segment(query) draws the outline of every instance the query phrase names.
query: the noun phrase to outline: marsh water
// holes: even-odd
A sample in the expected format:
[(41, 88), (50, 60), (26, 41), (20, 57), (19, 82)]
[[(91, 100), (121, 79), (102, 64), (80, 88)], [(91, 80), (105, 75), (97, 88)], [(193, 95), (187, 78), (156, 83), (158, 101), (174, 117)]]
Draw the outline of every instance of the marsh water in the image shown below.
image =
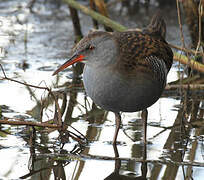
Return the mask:
[[(74, 44), (75, 38), (68, 5), (62, 3), (58, 4), (54, 1), (36, 1), (31, 12), (28, 7), (30, 0), (5, 0), (0, 2), (0, 62), (3, 67), (7, 77), (26, 83), (38, 86), (48, 87), (61, 92), (66, 91), (67, 104), (63, 117), (68, 125), (74, 127), (77, 131), (69, 127), (70, 131), (80, 135), (77, 130), (89, 140), (83, 147), (74, 139), (68, 137), (63, 142), (63, 149), (58, 130), (38, 128), (34, 131), (31, 127), (23, 126), (0, 125), (0, 179), (76, 179), (85, 180), (120, 179), (187, 179), (201, 180), (204, 176), (204, 147), (203, 140), (204, 136), (203, 123), (203, 112), (204, 108), (202, 95), (198, 97), (191, 94), (188, 99), (189, 103), (183, 102), (185, 92), (180, 90), (175, 93), (166, 93), (153, 105), (149, 109), (147, 132), (148, 143), (145, 149), (143, 142), (143, 127), (141, 117), (141, 112), (129, 113), (122, 113), (122, 126), (119, 133), (117, 147), (113, 147), (112, 140), (115, 128), (115, 118), (113, 113), (104, 111), (92, 103), (91, 99), (85, 95), (80, 75), (73, 83), (74, 74), (71, 67), (57, 76), (52, 76), (53, 71), (69, 57), (69, 53)], [(14, 82), (0, 79), (0, 102), (2, 115), (1, 119), (19, 120), (38, 122), (42, 118), (44, 122), (53, 118), (55, 109), (53, 102), (47, 101), (48, 94), (46, 90), (33, 88)], [(147, 24), (158, 7), (153, 0), (148, 9), (142, 4), (133, 3), (127, 6), (117, 3), (109, 7), (109, 14), (112, 19), (130, 28), (144, 28)], [(166, 12), (164, 18), (167, 23), (167, 41), (175, 45), (181, 45), (180, 36), (176, 7), (172, 6), (165, 6), (161, 9)], [(181, 74), (186, 77), (184, 67), (175, 61), (168, 76), (168, 83), (180, 79)], [(79, 13), (81, 29), (85, 36), (93, 26), (91, 18), (83, 14)], [(183, 27), (185, 42), (187, 46), (191, 43), (187, 27), (183, 20)], [(183, 117), (187, 117), (188, 125), (182, 125)], [(59, 98), (60, 105), (65, 101)], [(114, 158), (118, 152), (120, 158)], [(0, 70), (1, 79), (4, 73)], [(43, 103), (47, 103), (42, 110)], [(65, 154), (66, 158), (59, 155)], [(192, 120), (193, 124), (189, 125)]]

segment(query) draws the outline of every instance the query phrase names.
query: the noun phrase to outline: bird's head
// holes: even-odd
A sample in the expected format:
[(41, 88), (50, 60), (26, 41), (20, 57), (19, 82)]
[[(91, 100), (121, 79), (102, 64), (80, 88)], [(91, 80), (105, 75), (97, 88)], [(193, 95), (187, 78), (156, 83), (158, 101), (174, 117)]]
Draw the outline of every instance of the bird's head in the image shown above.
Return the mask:
[(100, 31), (95, 31), (90, 33), (89, 32), (88, 36), (84, 37), (73, 49), (71, 53), (71, 57), (54, 72), (53, 75), (55, 75), (69, 66), (77, 62), (82, 62), (88, 65), (89, 66), (95, 67), (95, 68), (99, 66), (105, 66), (110, 63), (113, 58), (117, 55), (117, 50), (115, 42), (111, 34), (111, 33)]

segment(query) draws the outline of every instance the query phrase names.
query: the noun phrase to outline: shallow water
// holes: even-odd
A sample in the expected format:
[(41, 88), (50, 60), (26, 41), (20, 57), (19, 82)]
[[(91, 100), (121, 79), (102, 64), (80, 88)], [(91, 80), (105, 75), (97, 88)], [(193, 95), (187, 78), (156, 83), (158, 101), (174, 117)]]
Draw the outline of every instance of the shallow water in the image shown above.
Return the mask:
[[(0, 179), (17, 179), (21, 178), (32, 179), (98, 179), (140, 179), (145, 176), (149, 179), (188, 179), (200, 180), (204, 174), (203, 151), (204, 151), (202, 122), (198, 118), (203, 111), (202, 102), (194, 97), (189, 99), (197, 111), (185, 110), (186, 107), (182, 100), (182, 96), (171, 96), (165, 95), (149, 108), (148, 124), (147, 131), (148, 143), (146, 151), (142, 143), (143, 135), (141, 112), (122, 114), (123, 125), (119, 133), (117, 151), (112, 145), (113, 134), (115, 129), (114, 114), (110, 112), (105, 112), (92, 104), (90, 98), (86, 97), (79, 79), (78, 84), (67, 93), (67, 111), (63, 117), (71, 125), (88, 138), (88, 142), (83, 148), (79, 147), (77, 141), (70, 138), (69, 143), (65, 143), (62, 151), (58, 131), (38, 131), (32, 136), (33, 130), (25, 126), (0, 125)], [(0, 1), (0, 40), (0, 61), (8, 77), (31, 84), (50, 87), (63, 90), (65, 82), (70, 84), (73, 73), (71, 67), (58, 76), (52, 76), (53, 71), (68, 58), (69, 50), (74, 46), (74, 36), (72, 24), (67, 6), (62, 4), (59, 9), (55, 3), (48, 1), (42, 6), (42, 1), (37, 1), (33, 8), (34, 13), (30, 12), (27, 6), (30, 1), (22, 0)], [(42, 108), (42, 102), (47, 99), (47, 91), (28, 87), (6, 80), (0, 80), (0, 103), (3, 116), (13, 119), (23, 119), (27, 121), (39, 121)], [(148, 23), (152, 15), (159, 8), (151, 4), (148, 13), (142, 5), (134, 12), (130, 13), (130, 9), (121, 7), (120, 3), (109, 9), (109, 14), (113, 19), (130, 28), (143, 27)], [(176, 45), (180, 45), (180, 37), (175, 7), (164, 7), (167, 24), (167, 41)], [(83, 33), (86, 34), (92, 26), (91, 18), (79, 13)], [(43, 111), (43, 121), (52, 119), (54, 114), (54, 103), (49, 103)], [(179, 78), (178, 63), (175, 62), (168, 76), (168, 83)], [(187, 125), (184, 132), (180, 123), (184, 116), (188, 116), (189, 121), (195, 116), (192, 127)], [(184, 24), (185, 41), (188, 45), (190, 41), (186, 25)], [(113, 159), (118, 152), (121, 159)], [(66, 157), (58, 159), (64, 152)], [(63, 100), (59, 100), (60, 106)], [(70, 127), (69, 131), (75, 131)], [(4, 75), (1, 70), (0, 76)]]

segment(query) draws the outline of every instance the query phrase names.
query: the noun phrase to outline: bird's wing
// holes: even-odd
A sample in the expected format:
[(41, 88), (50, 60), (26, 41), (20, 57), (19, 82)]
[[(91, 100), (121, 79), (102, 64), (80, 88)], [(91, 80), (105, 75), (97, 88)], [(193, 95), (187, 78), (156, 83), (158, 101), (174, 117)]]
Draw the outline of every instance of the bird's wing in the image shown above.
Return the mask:
[(118, 33), (116, 38), (118, 42), (119, 53), (116, 65), (116, 69), (122, 73), (126, 76), (131, 77), (137, 77), (139, 73), (139, 75), (144, 74), (145, 76), (150, 74), (155, 81), (159, 81), (162, 86), (165, 86), (167, 74), (171, 67), (173, 59), (173, 54), (170, 48), (166, 42), (163, 38), (155, 37), (152, 35), (146, 34), (142, 32), (133, 31), (129, 32)]
[(120, 54), (118, 59), (117, 66), (118, 64), (120, 70), (122, 71), (126, 71), (126, 73), (133, 74), (137, 72), (139, 70), (149, 71), (153, 71), (152, 66), (155, 67), (162, 64), (166, 66), (167, 72), (170, 70), (172, 64), (173, 58), (173, 54), (170, 48), (166, 42), (162, 37), (160, 38), (152, 36), (148, 34), (144, 34), (143, 32), (131, 31), (126, 31), (128, 32), (116, 33), (116, 38)]

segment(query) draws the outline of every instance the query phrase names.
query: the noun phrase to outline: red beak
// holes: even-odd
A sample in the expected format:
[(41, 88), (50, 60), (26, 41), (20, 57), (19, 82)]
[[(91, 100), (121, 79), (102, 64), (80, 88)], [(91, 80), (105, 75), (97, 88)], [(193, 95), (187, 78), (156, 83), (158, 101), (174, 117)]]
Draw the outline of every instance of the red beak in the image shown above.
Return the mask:
[(80, 55), (74, 54), (71, 58), (58, 68), (53, 74), (54, 75), (58, 74), (58, 73), (66, 68), (71, 65), (77, 62), (83, 61), (85, 56), (84, 55)]

